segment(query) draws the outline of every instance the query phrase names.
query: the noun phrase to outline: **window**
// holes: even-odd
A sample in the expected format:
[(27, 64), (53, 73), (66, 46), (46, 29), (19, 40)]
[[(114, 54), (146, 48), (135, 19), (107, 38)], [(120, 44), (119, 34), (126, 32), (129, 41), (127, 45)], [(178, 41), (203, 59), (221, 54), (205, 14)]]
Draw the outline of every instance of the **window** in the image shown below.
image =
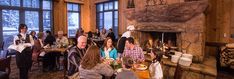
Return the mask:
[(96, 5), (97, 9), (97, 21), (96, 19), (97, 23), (97, 27), (100, 31), (102, 28), (108, 29), (107, 30), (111, 28), (112, 28), (114, 33), (117, 38), (118, 34), (118, 1), (110, 1), (112, 2), (108, 2), (100, 3)]
[(40, 31), (46, 31), (42, 29), (51, 30), (52, 22), (51, 18), (52, 8), (52, 0), (0, 0), (0, 37), (4, 37), (2, 38), (0, 38), (0, 41), (4, 41), (5, 43), (4, 48), (6, 49), (9, 45), (13, 43), (13, 38), (18, 32), (18, 25), (21, 23), (25, 23), (28, 27), (28, 32), (29, 32), (33, 30), (37, 32), (37, 33)]
[(44, 31), (49, 30), (51, 31), (52, 26), (51, 28), (52, 22), (52, 4), (51, 0), (43, 0), (43, 5), (42, 3), (43, 7), (42, 5), (43, 13), (43, 27)]
[(68, 18), (67, 16), (68, 20), (68, 37), (75, 37), (76, 33), (76, 30), (79, 29), (80, 25), (80, 5), (78, 4), (68, 3), (67, 6), (68, 14)]
[(0, 5), (9, 6), (20, 6), (20, 0), (0, 0)]

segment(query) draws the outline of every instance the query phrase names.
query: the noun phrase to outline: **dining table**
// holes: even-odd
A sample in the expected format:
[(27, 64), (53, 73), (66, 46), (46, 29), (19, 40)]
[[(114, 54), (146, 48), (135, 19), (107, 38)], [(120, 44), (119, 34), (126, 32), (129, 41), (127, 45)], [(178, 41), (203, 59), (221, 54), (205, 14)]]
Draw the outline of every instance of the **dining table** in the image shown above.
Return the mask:
[[(134, 64), (131, 70), (137, 75), (139, 79), (150, 79), (149, 66), (150, 63), (146, 61), (145, 62), (137, 63)], [(120, 72), (117, 70), (122, 69), (121, 65), (120, 67), (121, 63), (118, 63), (118, 67), (114, 66), (113, 63), (109, 65), (113, 66), (112, 67), (117, 73), (115, 74), (118, 74)], [(144, 65), (148, 68), (143, 69), (139, 69), (138, 70), (137, 65)], [(116, 62), (115, 60), (114, 62)]]
[(51, 52), (61, 52), (59, 53), (64, 54), (67, 49), (68, 48), (44, 48), (46, 49), (43, 49), (46, 53)]
[(149, 69), (148, 68), (145, 70), (139, 70), (135, 69), (133, 70), (138, 77), (140, 79), (150, 79)]

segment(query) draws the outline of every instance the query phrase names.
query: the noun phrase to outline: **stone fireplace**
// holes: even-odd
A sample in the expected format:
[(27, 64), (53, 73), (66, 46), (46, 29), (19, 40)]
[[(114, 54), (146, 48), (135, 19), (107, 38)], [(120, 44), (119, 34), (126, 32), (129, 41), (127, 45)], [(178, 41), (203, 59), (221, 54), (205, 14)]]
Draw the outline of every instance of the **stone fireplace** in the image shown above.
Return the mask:
[[(187, 53), (194, 55), (193, 62), (203, 62), (203, 60), (205, 56), (204, 52), (205, 46), (205, 16), (203, 13), (205, 10), (207, 6), (207, 2), (203, 1), (193, 1), (191, 2), (185, 2), (172, 4), (168, 5), (164, 5), (146, 6), (143, 9), (142, 6), (137, 6), (134, 8), (127, 9), (125, 10), (126, 18), (131, 22), (130, 24), (134, 25), (136, 29), (134, 37), (139, 40), (140, 45), (143, 45), (146, 40), (155, 40), (155, 38), (158, 38), (164, 42), (168, 40), (168, 39), (173, 40), (173, 43), (178, 47), (180, 51), (185, 50), (182, 52)], [(164, 34), (164, 39), (162, 40), (162, 35), (159, 34), (165, 33)]]

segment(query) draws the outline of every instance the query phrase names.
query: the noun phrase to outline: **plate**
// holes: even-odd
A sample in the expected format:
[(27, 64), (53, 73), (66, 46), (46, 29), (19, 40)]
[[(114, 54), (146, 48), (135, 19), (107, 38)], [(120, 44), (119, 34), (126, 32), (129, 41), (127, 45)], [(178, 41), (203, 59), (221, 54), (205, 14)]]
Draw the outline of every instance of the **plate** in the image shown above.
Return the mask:
[(135, 67), (137, 70), (146, 70), (148, 67), (146, 65), (142, 64), (136, 64)]
[(120, 68), (116, 70), (118, 74), (119, 73), (122, 72), (122, 68)]

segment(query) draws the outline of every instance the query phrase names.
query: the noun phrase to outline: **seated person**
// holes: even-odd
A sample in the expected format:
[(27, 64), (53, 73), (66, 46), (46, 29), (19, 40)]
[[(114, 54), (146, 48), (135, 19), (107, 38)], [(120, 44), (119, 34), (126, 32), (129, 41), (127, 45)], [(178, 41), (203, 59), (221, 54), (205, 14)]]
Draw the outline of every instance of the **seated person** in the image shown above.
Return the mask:
[(117, 74), (116, 78), (114, 79), (138, 79), (137, 75), (131, 70), (132, 67), (134, 63), (133, 59), (130, 57), (123, 57), (122, 60), (122, 66), (123, 68), (121, 72)]
[(112, 40), (110, 37), (107, 37), (104, 42), (104, 44), (102, 48), (100, 48), (101, 55), (102, 57), (107, 59), (112, 58), (115, 60), (116, 60), (117, 56), (118, 56), (117, 51), (113, 45)]
[(52, 35), (51, 31), (46, 30), (48, 31), (46, 31), (46, 36), (44, 40), (44, 46), (46, 46), (50, 45), (48, 46), (52, 45), (53, 45), (53, 44), (56, 40), (54, 36)]
[(58, 37), (56, 38), (56, 42), (59, 48), (60, 47), (67, 47), (69, 43), (68, 40), (68, 38), (64, 36), (63, 35), (63, 31), (58, 31)]
[(95, 46), (92, 46), (88, 48), (86, 53), (82, 59), (81, 64), (79, 67), (79, 74), (81, 79), (102, 79), (102, 76), (106, 76), (109, 77), (113, 75), (114, 73), (114, 71), (110, 65), (103, 63), (101, 63), (101, 59), (99, 51), (100, 51), (98, 47), (94, 45)]
[(40, 32), (37, 34), (38, 36), (37, 35), (38, 39), (34, 40), (34, 45), (32, 54), (32, 58), (33, 62), (39, 62), (37, 60), (39, 59), (37, 59), (39, 55), (40, 53), (40, 56), (44, 56), (45, 52), (43, 52), (43, 50), (44, 44), (43, 46), (44, 33), (42, 32)]
[(142, 48), (134, 44), (134, 40), (133, 37), (130, 37), (126, 39), (125, 47), (126, 47), (123, 53), (123, 57), (127, 56), (131, 56), (129, 57), (133, 58), (134, 62), (143, 62), (145, 60)]
[(151, 59), (152, 57), (152, 62), (150, 66), (149, 67), (150, 75), (151, 79), (163, 79), (163, 73), (160, 62), (161, 62), (162, 54), (162, 52), (161, 51), (157, 49), (153, 49), (151, 53), (150, 52)]
[(79, 70), (78, 71), (80, 64), (80, 63), (86, 52), (88, 46), (87, 45), (87, 37), (82, 35), (78, 37), (77, 40), (77, 45), (70, 48), (69, 53), (68, 51), (68, 56), (67, 61), (68, 59), (67, 67), (68, 65), (67, 69), (68, 67), (67, 75), (70, 76), (78, 72)]

